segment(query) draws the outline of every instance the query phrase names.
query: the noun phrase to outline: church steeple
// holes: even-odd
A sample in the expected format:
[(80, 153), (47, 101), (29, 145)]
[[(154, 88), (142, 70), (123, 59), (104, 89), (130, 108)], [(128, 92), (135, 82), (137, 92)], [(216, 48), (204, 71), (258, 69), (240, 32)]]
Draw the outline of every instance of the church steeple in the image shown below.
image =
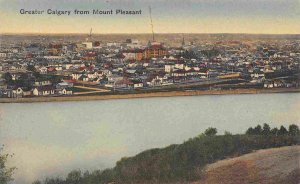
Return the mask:
[(182, 34), (182, 46), (186, 45), (185, 44), (185, 41), (184, 34)]
[(148, 42), (148, 47), (150, 47), (152, 45), (150, 39)]

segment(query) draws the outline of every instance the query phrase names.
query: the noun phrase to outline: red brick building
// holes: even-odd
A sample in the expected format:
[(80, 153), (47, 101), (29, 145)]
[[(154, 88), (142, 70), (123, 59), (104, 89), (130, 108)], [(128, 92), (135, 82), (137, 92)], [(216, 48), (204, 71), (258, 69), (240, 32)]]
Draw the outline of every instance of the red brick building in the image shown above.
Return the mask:
[(163, 57), (167, 55), (167, 50), (165, 49), (161, 43), (155, 43), (157, 42), (153, 43), (148, 47), (144, 50), (143, 57), (145, 59), (158, 58)]

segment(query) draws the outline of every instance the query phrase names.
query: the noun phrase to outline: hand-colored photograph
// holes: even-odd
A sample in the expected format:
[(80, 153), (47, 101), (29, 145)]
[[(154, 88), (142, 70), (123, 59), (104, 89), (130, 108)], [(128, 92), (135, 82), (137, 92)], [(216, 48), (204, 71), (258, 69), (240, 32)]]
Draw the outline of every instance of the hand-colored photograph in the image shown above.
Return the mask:
[(0, 0), (0, 184), (300, 184), (300, 0)]

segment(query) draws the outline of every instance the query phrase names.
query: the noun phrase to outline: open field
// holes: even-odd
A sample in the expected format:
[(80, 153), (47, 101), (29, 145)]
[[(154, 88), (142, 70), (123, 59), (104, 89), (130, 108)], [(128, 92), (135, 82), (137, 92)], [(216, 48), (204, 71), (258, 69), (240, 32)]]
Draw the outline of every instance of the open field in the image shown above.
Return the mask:
[(238, 94), (255, 94), (278, 93), (300, 93), (300, 88), (282, 88), (280, 89), (247, 89), (225, 90), (217, 90), (197, 91), (199, 90), (191, 91), (193, 90), (185, 91), (181, 91), (159, 92), (140, 93), (126, 94), (114, 94), (98, 95), (88, 96), (90, 95), (82, 96), (77, 96), (45, 97), (23, 98), (0, 98), (0, 103), (22, 103), (45, 102), (50, 102), (73, 101), (78, 101), (95, 100), (99, 100), (122, 99), (139, 98), (162, 97), (185, 96), (209, 95), (215, 95)]
[(86, 95), (104, 92), (109, 92), (109, 90), (102, 89), (89, 87), (79, 86), (74, 86), (73, 89), (74, 95)]

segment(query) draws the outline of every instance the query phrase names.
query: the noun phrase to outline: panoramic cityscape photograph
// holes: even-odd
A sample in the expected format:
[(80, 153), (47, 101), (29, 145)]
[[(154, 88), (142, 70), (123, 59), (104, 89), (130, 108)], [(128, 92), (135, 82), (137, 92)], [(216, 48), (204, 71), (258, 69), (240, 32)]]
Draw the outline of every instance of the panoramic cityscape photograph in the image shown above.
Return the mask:
[(300, 0), (0, 0), (0, 184), (189, 184), (300, 184)]

